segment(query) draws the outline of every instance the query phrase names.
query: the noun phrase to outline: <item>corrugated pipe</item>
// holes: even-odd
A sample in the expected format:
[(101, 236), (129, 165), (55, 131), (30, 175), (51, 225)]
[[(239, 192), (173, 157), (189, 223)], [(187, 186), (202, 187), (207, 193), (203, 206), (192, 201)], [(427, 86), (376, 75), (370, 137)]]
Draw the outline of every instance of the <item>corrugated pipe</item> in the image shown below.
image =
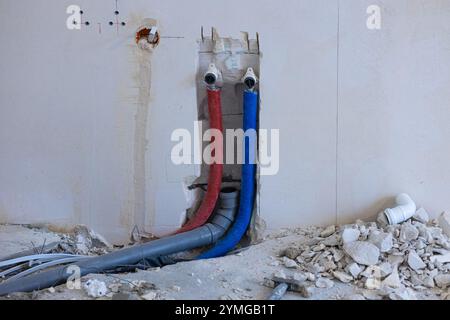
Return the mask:
[[(237, 206), (237, 198), (239, 192), (235, 189), (227, 188), (220, 194), (221, 202), (225, 205), (218, 209), (211, 222), (199, 228), (180, 234), (178, 234), (133, 247), (124, 249), (97, 257), (87, 258), (75, 264), (80, 270), (80, 277), (92, 273), (111, 271), (122, 266), (126, 266), (138, 263), (144, 260), (172, 254), (212, 244), (216, 242), (226, 231), (233, 221)], [(26, 276), (17, 280), (9, 281), (8, 280), (0, 284), (0, 296), (16, 292), (28, 292), (62, 284), (72, 275), (74, 269), (69, 269), (72, 265), (67, 266), (62, 266), (46, 271)]]
[[(207, 190), (201, 204), (194, 217), (176, 232), (177, 233), (185, 232), (196, 228), (204, 224), (209, 218), (215, 207), (222, 181), (223, 165), (224, 164), (215, 162), (210, 165), (209, 169)], [(207, 91), (210, 129), (216, 129), (223, 133), (222, 121), (221, 100), (221, 90), (215, 87), (208, 87)], [(223, 145), (221, 144), (218, 148), (214, 150), (212, 156), (222, 158), (223, 152)]]
[[(203, 259), (216, 257), (224, 255), (231, 250), (238, 244), (248, 228), (251, 218), (253, 209), (255, 190), (255, 176), (256, 166), (255, 162), (257, 138), (256, 140), (257, 119), (258, 99), (258, 93), (246, 89), (244, 93), (243, 110), (244, 108), (243, 123), (243, 127), (245, 134), (244, 140), (245, 154), (244, 163), (242, 167), (241, 189), (240, 198), (239, 210), (234, 223), (223, 239), (220, 240), (214, 247), (200, 255), (197, 259)], [(254, 138), (246, 136), (255, 134)]]

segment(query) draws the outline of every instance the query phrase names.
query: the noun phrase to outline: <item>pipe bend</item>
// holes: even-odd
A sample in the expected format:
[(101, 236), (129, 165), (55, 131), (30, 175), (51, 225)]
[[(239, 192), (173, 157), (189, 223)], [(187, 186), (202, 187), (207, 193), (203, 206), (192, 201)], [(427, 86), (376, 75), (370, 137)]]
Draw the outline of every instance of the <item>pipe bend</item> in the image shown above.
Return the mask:
[(416, 205), (409, 195), (404, 193), (397, 195), (395, 201), (397, 207), (389, 208), (385, 209), (384, 213), (386, 217), (389, 224), (397, 224), (405, 221), (411, 218), (415, 214), (416, 210)]
[[(218, 218), (203, 226), (187, 232), (170, 236), (132, 247), (127, 248), (100, 256), (94, 257), (89, 257), (76, 263), (80, 270), (80, 277), (90, 273), (112, 270), (120, 266), (134, 264), (146, 259), (152, 259), (164, 257), (168, 255), (212, 244), (225, 234), (238, 207), (231, 205), (237, 203), (238, 191), (233, 189), (235, 191), (221, 193), (220, 197), (226, 208), (222, 207), (223, 210), (218, 210)], [(66, 281), (72, 273), (68, 272), (68, 266), (61, 266), (53, 269), (27, 275), (22, 278), (0, 283), (0, 296), (15, 292), (25, 292), (42, 289), (60, 284)]]
[[(233, 224), (227, 232), (225, 236), (218, 241), (215, 246), (197, 257), (197, 259), (203, 259), (212, 258), (224, 255), (231, 250), (238, 244), (248, 228), (252, 216), (255, 192), (255, 182), (256, 164), (252, 162), (253, 159), (251, 150), (256, 150), (255, 141), (247, 141), (244, 137), (245, 154), (244, 163), (242, 166), (242, 178), (240, 195), (239, 208), (238, 212)], [(244, 94), (243, 109), (244, 107), (243, 128), (245, 132), (250, 129), (257, 130), (258, 93), (246, 90)]]

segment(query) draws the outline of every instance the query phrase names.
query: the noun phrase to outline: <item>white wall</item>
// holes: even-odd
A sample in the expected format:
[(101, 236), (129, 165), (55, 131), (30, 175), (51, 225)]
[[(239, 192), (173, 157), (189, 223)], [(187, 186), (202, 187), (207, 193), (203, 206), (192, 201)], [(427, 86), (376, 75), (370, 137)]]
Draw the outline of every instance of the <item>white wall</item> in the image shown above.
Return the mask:
[[(0, 0), (0, 43), (2, 51), (0, 62), (0, 221), (17, 223), (48, 222), (60, 225), (87, 223), (114, 240), (124, 240), (135, 224), (146, 227), (147, 231), (166, 232), (176, 228), (186, 203), (183, 187), (183, 178), (195, 174), (195, 166), (175, 167), (169, 162), (172, 129), (183, 127), (191, 130), (197, 115), (195, 84), (198, 39), (201, 25), (207, 30), (214, 25), (221, 35), (238, 37), (240, 31), (259, 32), (261, 39), (261, 128), (281, 128), (280, 169), (278, 175), (261, 177), (260, 213), (270, 227), (335, 223), (372, 215), (386, 204), (386, 198), (398, 192), (406, 192), (435, 214), (450, 207), (446, 191), (450, 186), (449, 100), (450, 96), (450, 45), (449, 35), (450, 1), (388, 1), (286, 0), (282, 3), (266, 0), (195, 1), (153, 0), (119, 1), (120, 20), (128, 23), (118, 31), (107, 23), (114, 19), (115, 1)], [(134, 32), (144, 18), (157, 18), (163, 38), (151, 57), (143, 56), (134, 43)], [(65, 9), (70, 4), (80, 4), (91, 24), (79, 31), (67, 31)], [(382, 29), (377, 31), (366, 29), (366, 7), (375, 3), (382, 7)]]
[(341, 1), (340, 15), (338, 152), (338, 221), (348, 221), (358, 215), (369, 216), (386, 205), (393, 194), (404, 191), (435, 215), (450, 208), (448, 192), (450, 185), (450, 107), (450, 23), (450, 1), (377, 1), (382, 8), (382, 30), (369, 32), (357, 17), (373, 0), (353, 2)]

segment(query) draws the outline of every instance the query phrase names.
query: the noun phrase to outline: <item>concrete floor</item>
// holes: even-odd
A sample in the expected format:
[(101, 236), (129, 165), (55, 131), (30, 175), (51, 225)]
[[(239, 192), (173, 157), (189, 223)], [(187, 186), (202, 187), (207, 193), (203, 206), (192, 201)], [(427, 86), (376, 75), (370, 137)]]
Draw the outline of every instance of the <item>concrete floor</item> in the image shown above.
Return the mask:
[[(265, 278), (270, 278), (277, 271), (285, 269), (278, 261), (278, 257), (282, 250), (292, 245), (297, 245), (307, 240), (303, 233), (296, 230), (279, 232), (268, 236), (259, 244), (250, 247), (237, 254), (215, 259), (185, 262), (154, 269), (129, 273), (109, 275), (103, 274), (92, 274), (82, 278), (82, 284), (89, 279), (104, 281), (110, 290), (119, 283), (123, 283), (119, 294), (111, 292), (106, 296), (98, 299), (142, 299), (145, 290), (133, 290), (145, 282), (147, 287), (151, 287), (152, 299), (229, 299), (233, 300), (248, 299), (265, 299), (271, 294), (271, 289), (263, 285)], [(60, 238), (55, 233), (15, 226), (0, 226), (0, 245), (2, 255), (10, 254), (24, 249), (28, 249), (31, 241), (40, 244), (45, 238), (47, 242)], [(47, 289), (31, 294), (14, 294), (8, 299), (36, 299), (41, 300), (60, 299), (64, 300), (75, 299), (91, 299), (83, 289), (68, 289), (65, 284), (55, 288)], [(335, 285), (330, 289), (312, 288), (313, 295), (310, 299), (351, 299), (362, 298), (363, 294), (370, 299), (370, 293), (353, 285), (334, 281)], [(436, 297), (430, 289), (420, 295), (421, 299), (432, 299)], [(300, 294), (290, 292), (282, 299), (304, 299)]]
[(38, 228), (26, 227), (19, 225), (0, 225), (0, 259), (15, 253), (35, 248), (38, 250), (44, 243), (48, 244), (59, 241), (61, 238), (59, 234), (51, 232), (43, 228)]

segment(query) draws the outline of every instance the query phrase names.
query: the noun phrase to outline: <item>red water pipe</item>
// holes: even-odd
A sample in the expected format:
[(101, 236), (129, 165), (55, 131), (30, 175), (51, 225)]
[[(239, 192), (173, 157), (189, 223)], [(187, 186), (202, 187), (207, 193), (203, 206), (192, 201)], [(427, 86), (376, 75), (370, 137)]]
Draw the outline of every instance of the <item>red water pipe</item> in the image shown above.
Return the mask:
[[(176, 233), (186, 232), (201, 226), (207, 222), (214, 209), (220, 192), (223, 169), (223, 164), (214, 162), (210, 165), (209, 170), (207, 190), (205, 195), (199, 208), (192, 219), (189, 220), (184, 226), (179, 229)], [(221, 90), (219, 89), (208, 88), (207, 91), (210, 129), (216, 129), (223, 133), (221, 103)], [(216, 154), (219, 159), (223, 159), (223, 142), (218, 148), (213, 150), (212, 154), (213, 158)], [(210, 141), (214, 142), (214, 135)]]

